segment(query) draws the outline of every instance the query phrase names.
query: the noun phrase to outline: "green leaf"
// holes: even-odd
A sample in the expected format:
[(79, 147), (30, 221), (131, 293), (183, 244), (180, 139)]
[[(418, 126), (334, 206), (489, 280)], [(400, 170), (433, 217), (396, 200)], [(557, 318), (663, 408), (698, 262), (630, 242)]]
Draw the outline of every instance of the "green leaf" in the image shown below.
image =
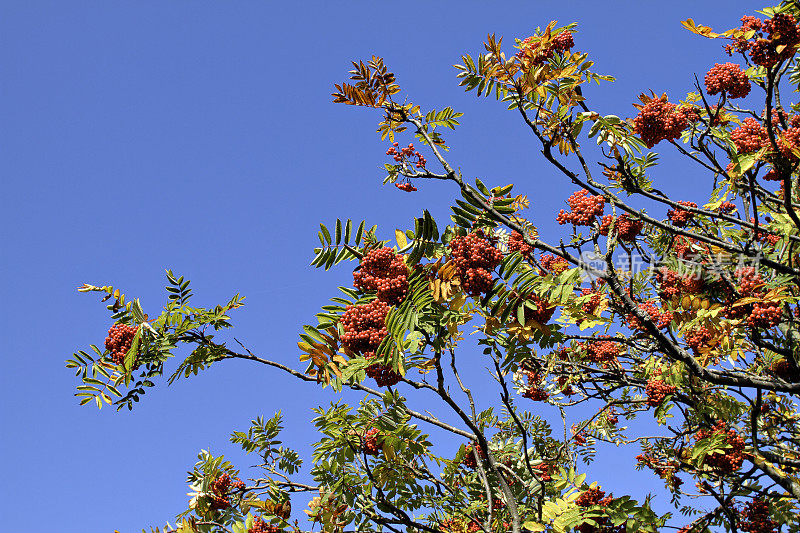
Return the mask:
[(325, 244), (327, 243), (329, 246), (331, 243), (331, 236), (329, 231), (324, 225), (320, 223), (320, 228), (323, 235), (325, 239)]
[(355, 237), (354, 244), (358, 245), (360, 242), (362, 237), (365, 224), (365, 221), (361, 221), (356, 231), (356, 235)]
[(517, 309), (517, 319), (519, 324), (524, 326), (526, 322), (525, 317), (525, 307), (524, 305), (520, 305)]

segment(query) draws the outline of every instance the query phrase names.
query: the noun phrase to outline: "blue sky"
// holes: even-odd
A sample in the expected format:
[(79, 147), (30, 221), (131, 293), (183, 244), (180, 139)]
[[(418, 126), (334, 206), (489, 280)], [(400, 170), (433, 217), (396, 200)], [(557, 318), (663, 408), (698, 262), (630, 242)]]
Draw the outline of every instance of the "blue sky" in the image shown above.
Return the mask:
[[(380, 225), (387, 238), (426, 208), (443, 217), (456, 190), (441, 183), (424, 183), (414, 195), (380, 185), (387, 144), (375, 135), (376, 113), (330, 103), (333, 83), (345, 79), (350, 60), (382, 55), (410, 99), (427, 109), (448, 106), (465, 113), (460, 130), (450, 136), (450, 160), (468, 175), (496, 185), (513, 182), (532, 198), (532, 216), (545, 236), (556, 236), (555, 215), (572, 189), (545, 166), (518, 117), (492, 100), (478, 100), (458, 88), (453, 67), (463, 53), (480, 53), (487, 32), (505, 36), (508, 44), (552, 20), (580, 23), (575, 50), (590, 51), (597, 71), (615, 75), (619, 81), (586, 91), (594, 110), (631, 117), (638, 93), (651, 89), (680, 99), (714, 62), (728, 61), (719, 44), (687, 33), (678, 23), (687, 17), (724, 30), (761, 5), (748, 2), (533, 2), (309, 2), (293, 4), (263, 1), (25, 1), (0, 4), (0, 169), (3, 179), (0, 321), (3, 340), (0, 379), (3, 469), (0, 502), (6, 531), (135, 531), (170, 520), (187, 504), (185, 474), (201, 448), (228, 453), (228, 433), (246, 428), (251, 418), (283, 409), (287, 439), (305, 453), (313, 436), (310, 407), (331, 402), (333, 395), (241, 362), (224, 363), (191, 380), (151, 391), (132, 413), (78, 406), (72, 395), (76, 382), (62, 363), (75, 350), (102, 343), (110, 323), (103, 304), (74, 290), (84, 282), (116, 285), (156, 314), (162, 304), (165, 267), (192, 280), (198, 305), (214, 306), (240, 291), (248, 304), (234, 313), (235, 335), (255, 351), (298, 368), (297, 334), (341, 284), (352, 283), (348, 265), (326, 274), (308, 267), (319, 223), (347, 217)], [(620, 479), (619, 468), (631, 469), (630, 458), (606, 454), (593, 466), (596, 478), (642, 494), (660, 483), (649, 474)], [(664, 154), (665, 168), (656, 174), (664, 191), (684, 193), (702, 181)]]

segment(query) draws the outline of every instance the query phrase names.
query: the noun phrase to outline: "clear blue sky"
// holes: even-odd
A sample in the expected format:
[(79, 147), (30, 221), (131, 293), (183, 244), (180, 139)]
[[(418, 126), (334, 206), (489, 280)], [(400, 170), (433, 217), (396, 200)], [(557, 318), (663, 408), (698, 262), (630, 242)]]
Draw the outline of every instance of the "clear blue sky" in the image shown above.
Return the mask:
[[(515, 181), (533, 200), (532, 212), (544, 235), (555, 235), (554, 216), (572, 189), (541, 162), (535, 144), (515, 115), (491, 100), (478, 100), (458, 89), (453, 66), (464, 52), (479, 53), (487, 32), (505, 35), (507, 44), (551, 20), (580, 23), (575, 50), (591, 51), (597, 71), (616, 75), (619, 82), (586, 91), (597, 111), (631, 117), (637, 94), (650, 89), (681, 98), (715, 61), (727, 61), (720, 44), (687, 33), (678, 22), (688, 17), (724, 30), (761, 5), (750, 2), (567, 1), (311, 2), (230, 1), (8, 0), (0, 5), (0, 172), (4, 189), (0, 231), (0, 329), (3, 338), (0, 378), (0, 449), (3, 459), (0, 506), (4, 531), (135, 531), (170, 520), (187, 504), (185, 474), (201, 448), (228, 453), (228, 432), (246, 428), (250, 419), (282, 408), (287, 424), (286, 437), (306, 453), (313, 436), (310, 407), (331, 401), (331, 394), (288, 380), (279, 373), (238, 362), (220, 365), (192, 380), (151, 391), (132, 413), (78, 406), (73, 394), (76, 381), (62, 363), (75, 350), (103, 342), (110, 320), (97, 298), (74, 291), (82, 282), (117, 285), (155, 314), (164, 302), (164, 267), (193, 280), (197, 305), (214, 305), (241, 291), (248, 305), (234, 313), (235, 333), (255, 351), (297, 367), (297, 331), (334, 294), (335, 286), (352, 282), (348, 265), (328, 274), (308, 268), (319, 222), (346, 216), (379, 224), (387, 237), (426, 207), (443, 215), (456, 191), (444, 184), (424, 183), (415, 195), (380, 186), (386, 147), (375, 134), (376, 114), (331, 103), (332, 84), (344, 79), (351, 59), (382, 55), (411, 99), (428, 109), (449, 106), (465, 113), (460, 130), (450, 135), (452, 163), (494, 185)], [(620, 478), (619, 470), (632, 470), (632, 459), (607, 453), (593, 468), (597, 479), (618, 491), (645, 492), (661, 483), (650, 474)], [(684, 191), (706, 178), (665, 168), (657, 174), (665, 191)]]

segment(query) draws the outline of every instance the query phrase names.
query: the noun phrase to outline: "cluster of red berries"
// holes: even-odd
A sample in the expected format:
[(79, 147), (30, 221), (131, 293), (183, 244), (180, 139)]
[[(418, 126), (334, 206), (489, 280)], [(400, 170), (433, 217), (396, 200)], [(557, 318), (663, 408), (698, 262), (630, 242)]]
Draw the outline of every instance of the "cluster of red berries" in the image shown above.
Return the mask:
[(582, 304), (582, 311), (587, 314), (594, 314), (597, 308), (601, 302), (601, 294), (597, 292), (590, 288), (584, 288), (580, 290), (582, 291), (582, 296), (591, 296), (588, 300)]
[(553, 57), (554, 53), (563, 53), (571, 49), (574, 45), (573, 33), (567, 31), (563, 31), (551, 39), (550, 43), (546, 43), (539, 37), (529, 37), (523, 40), (520, 45), (520, 50), (516, 55), (524, 61), (534, 66), (543, 64)]
[(731, 140), (736, 147), (739, 153), (745, 153), (754, 152), (770, 144), (767, 130), (758, 120), (752, 117), (748, 117), (742, 122), (740, 126), (731, 132)]
[[(392, 386), (399, 382), (403, 378), (400, 374), (396, 372), (389, 366), (379, 363), (373, 363), (365, 369), (366, 375), (374, 379), (379, 387)], [(367, 355), (367, 360), (376, 356), (373, 355)]]
[(474, 442), (466, 446), (465, 452), (465, 456), (462, 463), (466, 467), (472, 469), (477, 468), (477, 464), (475, 456), (474, 450), (476, 450), (478, 455), (482, 461), (485, 461), (487, 458), (481, 447), (476, 443)]
[(341, 323), (344, 329), (341, 339), (342, 344), (352, 351), (367, 356), (373, 354), (388, 333), (385, 326), (385, 320), (389, 311), (389, 304), (380, 300), (374, 300), (368, 303), (357, 305), (348, 305), (341, 318)]
[(797, 156), (795, 153), (800, 147), (800, 128), (796, 127), (791, 127), (782, 132), (781, 136), (778, 140), (778, 146), (783, 156), (788, 159), (793, 160), (797, 160)]
[(570, 213), (561, 209), (557, 216), (557, 222), (561, 225), (568, 224), (572, 224), (576, 226), (590, 226), (595, 222), (595, 217), (603, 215), (605, 202), (604, 196), (598, 195), (590, 195), (588, 191), (584, 190), (580, 190), (573, 193), (567, 200), (570, 207)]
[(359, 270), (353, 272), (354, 286), (362, 291), (377, 291), (377, 299), (385, 302), (390, 305), (396, 305), (404, 300), (408, 291), (408, 269), (401, 256), (397, 254), (391, 248), (385, 247), (371, 251), (362, 257)]
[(689, 274), (683, 275), (666, 267), (662, 267), (656, 271), (656, 281), (658, 285), (659, 294), (665, 298), (671, 298), (683, 293), (696, 294), (702, 291), (705, 283), (701, 276)]
[(613, 499), (611, 495), (605, 497), (605, 491), (604, 491), (597, 487), (592, 487), (582, 492), (575, 501), (575, 504), (581, 507), (589, 507), (594, 505), (605, 506), (611, 503), (612, 499)]
[[(498, 511), (504, 509), (506, 506), (506, 502), (499, 498), (496, 498), (492, 500), (492, 507), (493, 511)], [(486, 497), (482, 495), (482, 497), (484, 497), (485, 498)]]
[[(694, 217), (694, 213), (688, 210), (677, 208), (675, 209), (669, 209), (667, 215), (674, 226), (681, 227), (685, 227)], [(685, 207), (696, 208), (698, 207), (695, 202), (685, 201), (677, 201), (678, 204)]]
[(686, 259), (690, 260), (696, 258), (698, 255), (696, 248), (698, 241), (693, 238), (680, 235), (675, 237), (672, 248), (677, 258)]
[(643, 221), (636, 219), (632, 219), (626, 212), (615, 218), (610, 214), (603, 217), (599, 232), (602, 235), (607, 236), (612, 232), (617, 235), (619, 239), (625, 242), (634, 242), (636, 238), (641, 232), (644, 226)]
[(721, 203), (717, 210), (720, 213), (727, 214), (725, 213), (730, 213), (736, 210), (736, 205), (731, 202), (726, 201)]
[(649, 149), (662, 140), (672, 140), (680, 137), (682, 131), (688, 127), (690, 121), (685, 109), (680, 109), (677, 105), (661, 99), (655, 99), (646, 103), (634, 119), (634, 133), (639, 136)]
[(687, 331), (684, 336), (685, 341), (695, 354), (700, 354), (700, 349), (709, 345), (713, 338), (712, 332), (705, 326), (699, 326)]
[(577, 446), (584, 446), (587, 442), (587, 436), (585, 431), (583, 430), (578, 431), (577, 427), (573, 424), (571, 427), (571, 431), (573, 435), (573, 440)]
[(721, 64), (717, 63), (709, 70), (705, 76), (705, 82), (707, 93), (711, 95), (723, 92), (731, 99), (744, 97), (748, 95), (751, 89), (751, 85), (749, 79), (739, 65), (728, 62)]
[(800, 30), (794, 17), (786, 14), (777, 14), (772, 18), (763, 21), (755, 17), (746, 16), (741, 19), (742, 25), (740, 29), (744, 32), (751, 31), (756, 33), (748, 40), (742, 37), (734, 39), (732, 43), (725, 46), (725, 50), (729, 55), (735, 52), (744, 53), (749, 52), (752, 62), (760, 66), (769, 67), (781, 60), (787, 59), (793, 56), (800, 41)]
[(279, 527), (263, 521), (260, 517), (256, 517), (254, 520), (253, 526), (247, 530), (247, 533), (279, 533), (283, 530)]
[(409, 160), (412, 157), (416, 157), (418, 161), (414, 162), (414, 167), (422, 169), (426, 167), (426, 159), (419, 152), (414, 150), (414, 145), (410, 143), (407, 147), (399, 149), (399, 142), (394, 142), (391, 148), (387, 150), (386, 155), (391, 155), (396, 162), (402, 163)]
[(550, 254), (546, 254), (541, 256), (540, 262), (541, 266), (546, 270), (556, 276), (569, 269), (569, 263), (564, 258)]
[(110, 353), (111, 358), (116, 365), (122, 365), (128, 352), (130, 349), (138, 328), (125, 324), (118, 323), (111, 326), (108, 332), (108, 335), (105, 340), (105, 347)]
[(244, 489), (245, 485), (244, 482), (238, 479), (232, 480), (229, 474), (225, 473), (211, 482), (210, 487), (211, 491), (210, 498), (210, 505), (212, 509), (228, 509), (231, 505), (229, 496), (232, 491)]
[(574, 352), (574, 348), (564, 345), (562, 345), (553, 352), (553, 356), (560, 361), (570, 361), (571, 357)]
[(718, 470), (723, 473), (733, 473), (740, 469), (746, 456), (744, 451), (746, 443), (743, 438), (736, 433), (735, 430), (726, 428), (723, 422), (720, 422), (709, 430), (701, 429), (695, 435), (696, 441), (716, 435), (722, 435), (727, 446), (722, 453), (709, 454), (704, 458), (703, 463), (708, 466)]
[[(757, 230), (751, 230), (753, 233), (753, 237), (758, 241), (766, 244), (766, 245), (774, 247), (781, 239), (781, 236), (777, 234), (770, 231), (765, 231), (763, 221), (762, 221)], [(755, 225), (755, 217), (750, 217), (750, 223)], [(781, 189), (783, 189), (783, 183), (781, 183)], [(768, 217), (765, 221), (769, 221)]]
[[(607, 340), (597, 340), (586, 343), (586, 353), (589, 360), (597, 364), (600, 364), (605, 367), (614, 362), (620, 354), (620, 347), (618, 342)], [(608, 336), (601, 336), (598, 338), (608, 338)]]
[(527, 301), (531, 302), (535, 305), (536, 309), (532, 309), (526, 305), (524, 308), (524, 318), (526, 323), (531, 320), (543, 325), (547, 323), (552, 317), (555, 311), (555, 305), (534, 293), (530, 293), (527, 297)]
[(752, 310), (748, 317), (747, 322), (750, 327), (766, 329), (776, 326), (782, 321), (783, 315), (783, 310), (779, 302), (771, 301), (763, 301), (752, 304)]
[(552, 48), (557, 52), (562, 53), (571, 49), (574, 45), (573, 34), (568, 31), (563, 31), (553, 38), (552, 43)]
[[(376, 291), (378, 299), (366, 304), (348, 306), (340, 319), (345, 331), (341, 338), (342, 344), (351, 351), (359, 353), (368, 359), (375, 358), (375, 351), (388, 333), (385, 326), (385, 321), (389, 310), (389, 306), (399, 304), (406, 298), (408, 290), (408, 270), (401, 256), (397, 255), (391, 248), (386, 247), (370, 251), (362, 258), (360, 269), (354, 272), (354, 286), (362, 291)], [(389, 366), (376, 362), (367, 367), (365, 371), (368, 376), (374, 379), (379, 386), (392, 386), (401, 380), (401, 376)]]
[(522, 396), (528, 399), (535, 401), (546, 401), (549, 397), (549, 393), (544, 389), (540, 387), (529, 387), (523, 392)]
[(682, 277), (681, 282), (681, 286), (684, 292), (691, 294), (697, 294), (701, 292), (705, 286), (705, 282), (703, 278), (699, 275), (687, 275)]
[[(673, 314), (668, 311), (663, 311), (657, 307), (651, 302), (647, 302), (638, 304), (638, 308), (646, 313), (658, 329), (663, 329), (669, 326), (673, 319)], [(642, 332), (647, 332), (645, 325), (635, 313), (629, 313), (626, 317), (628, 328), (635, 331)]]
[(779, 56), (771, 45), (769, 41), (765, 39), (759, 39), (750, 44), (750, 52), (753, 62), (759, 65), (768, 67), (774, 64), (779, 60)]
[(489, 238), (485, 236), (482, 230), (478, 230), (465, 236), (454, 237), (449, 244), (451, 259), (454, 263), (464, 291), (469, 295), (474, 296), (488, 292), (491, 288), (493, 281), (491, 271), (501, 263), (503, 257), (502, 253)]
[(736, 270), (735, 275), (739, 283), (738, 292), (743, 296), (753, 296), (759, 293), (764, 286), (764, 280), (754, 267), (743, 267)]
[(770, 372), (775, 376), (788, 382), (794, 382), (798, 381), (798, 376), (790, 363), (787, 359), (782, 358), (773, 363), (770, 368)]
[(363, 436), (361, 440), (361, 449), (365, 454), (372, 455), (377, 455), (382, 449), (383, 445), (383, 441), (381, 438), (380, 431), (376, 428), (370, 428)]
[(675, 393), (677, 389), (674, 385), (670, 385), (659, 379), (648, 379), (645, 390), (648, 397), (647, 404), (652, 407), (657, 407), (663, 404), (667, 396)]
[(678, 273), (666, 267), (662, 267), (656, 271), (655, 275), (659, 293), (663, 297), (670, 298), (681, 293), (681, 284), (682, 276)]
[[(577, 533), (625, 533), (626, 529), (625, 522), (614, 527), (607, 516), (597, 517), (593, 517), (589, 520), (579, 525), (574, 528)], [(611, 503), (612, 499), (611, 495), (604, 498), (605, 492), (596, 487), (588, 489), (579, 495), (575, 502), (578, 506), (585, 507), (596, 506), (606, 507)]]
[(784, 129), (787, 127), (795, 128), (800, 127), (800, 115), (790, 115), (782, 109), (773, 109), (771, 122), (775, 129)]
[[(772, 301), (760, 301), (752, 304), (733, 306), (730, 301), (726, 307), (726, 316), (731, 319), (740, 318), (747, 316), (747, 323), (750, 327), (767, 329), (776, 326), (781, 322), (783, 315), (783, 310), (780, 302)], [(745, 267), (737, 270), (735, 274), (739, 281), (738, 292), (742, 297), (764, 297), (764, 280), (754, 267)]]
[(543, 482), (548, 482), (552, 480), (552, 474), (554, 470), (554, 466), (548, 463), (543, 462), (536, 465), (533, 465), (532, 468), (538, 475), (539, 479)]
[(725, 302), (725, 306), (723, 312), (725, 317), (731, 320), (735, 320), (742, 319), (748, 316), (752, 310), (752, 305), (738, 305), (734, 306), (735, 300), (729, 299)]
[(755, 498), (751, 501), (746, 503), (743, 510), (739, 512), (740, 521), (737, 528), (748, 533), (776, 533), (778, 526), (778, 522), (772, 519), (770, 515), (770, 507), (767, 501), (761, 498)]
[(567, 396), (571, 396), (576, 393), (570, 382), (570, 378), (566, 375), (561, 375), (556, 378), (556, 383), (558, 386), (561, 393)]
[(638, 462), (654, 471), (659, 477), (667, 481), (670, 486), (674, 489), (682, 485), (683, 481), (675, 475), (679, 465), (675, 462), (671, 461), (662, 461), (646, 452), (635, 456)]
[(532, 252), (533, 248), (524, 241), (523, 235), (518, 232), (515, 232), (509, 235), (508, 242), (508, 248), (509, 252), (513, 252), (518, 251), (524, 257), (531, 257)]
[(542, 380), (540, 373), (528, 372), (526, 374), (528, 382), (528, 387), (523, 391), (522, 396), (535, 401), (546, 401), (549, 397), (549, 393), (541, 386)]
[(762, 178), (766, 181), (783, 181), (783, 176), (778, 173), (775, 169), (772, 169), (766, 173)]
[(394, 183), (397, 188), (406, 192), (413, 192), (419, 190), (409, 182), (405, 181), (407, 182), (398, 183)]

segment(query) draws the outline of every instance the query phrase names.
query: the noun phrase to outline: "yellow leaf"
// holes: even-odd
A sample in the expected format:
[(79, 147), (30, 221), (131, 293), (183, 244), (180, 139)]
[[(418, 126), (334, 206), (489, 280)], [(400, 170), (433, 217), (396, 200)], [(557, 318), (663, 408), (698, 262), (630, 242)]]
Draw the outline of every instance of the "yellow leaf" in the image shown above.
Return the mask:
[(534, 533), (545, 531), (545, 526), (537, 522), (531, 521), (527, 521), (522, 524), (523, 528), (524, 528)]
[(529, 319), (524, 327), (529, 328), (534, 328), (538, 330), (545, 335), (548, 336), (550, 335), (550, 328), (546, 325), (540, 323), (533, 319)]
[(386, 459), (392, 461), (395, 457), (395, 452), (393, 447), (385, 441), (384, 440), (383, 449), (383, 453)]
[(401, 230), (397, 229), (396, 228), (395, 233), (396, 240), (400, 249), (401, 249), (405, 248), (408, 244), (405, 234)]
[(732, 307), (738, 307), (743, 306), (749, 304), (761, 302), (764, 299), (760, 297), (744, 297), (737, 301), (732, 304)]
[(456, 323), (454, 322), (448, 322), (447, 325), (448, 332), (452, 335), (454, 335), (458, 332), (458, 328)]
[(706, 26), (700, 25), (696, 25), (692, 18), (690, 18), (680, 23), (685, 27), (685, 28), (694, 33), (708, 38), (715, 38), (720, 37), (720, 34), (714, 33), (711, 28)]
[(438, 303), (442, 303), (439, 297), (439, 285), (436, 285), (438, 281), (440, 284), (440, 280), (436, 279), (434, 280), (430, 280), (429, 283), (429, 289), (431, 292), (433, 296), (434, 301)]
[(435, 358), (427, 360), (416, 367), (419, 373), (425, 374), (431, 371), (435, 366)]
[(583, 320), (578, 326), (581, 331), (593, 328), (605, 322), (604, 320), (600, 320), (596, 321), (592, 320)]
[(459, 309), (463, 306), (466, 301), (466, 298), (463, 293), (460, 293), (451, 301), (450, 306), (451, 310)]
[(455, 262), (449, 261), (441, 267), (439, 271), (439, 275), (441, 278), (446, 280), (451, 278), (455, 271)]

